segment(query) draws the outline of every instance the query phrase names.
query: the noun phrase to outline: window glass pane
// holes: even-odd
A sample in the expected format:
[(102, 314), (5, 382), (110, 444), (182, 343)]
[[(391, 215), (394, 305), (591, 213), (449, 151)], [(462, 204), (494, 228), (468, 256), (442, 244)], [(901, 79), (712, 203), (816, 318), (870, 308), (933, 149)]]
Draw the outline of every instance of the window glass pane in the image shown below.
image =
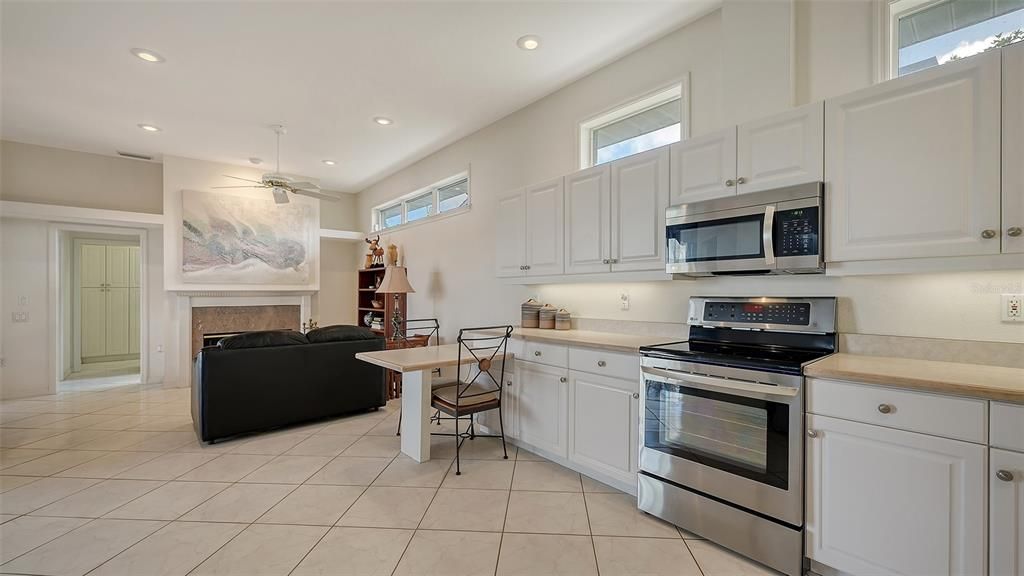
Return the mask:
[(671, 125), (602, 147), (595, 150), (595, 165), (601, 164), (658, 147), (680, 141), (681, 123), (676, 123)]
[(380, 211), (380, 223), (382, 228), (391, 228), (402, 224), (402, 207), (400, 204), (385, 208)]
[(445, 186), (438, 189), (438, 211), (441, 213), (465, 206), (469, 202), (468, 185), (468, 179), (464, 179), (459, 181)]
[(426, 217), (432, 214), (433, 206), (433, 195), (431, 191), (427, 193), (406, 201), (406, 216), (407, 222), (412, 222)]
[(898, 27), (898, 74), (902, 75), (931, 67), (1024, 40), (1024, 0), (1002, 0), (998, 2), (980, 2), (976, 0), (948, 0), (900, 17), (894, 25)]

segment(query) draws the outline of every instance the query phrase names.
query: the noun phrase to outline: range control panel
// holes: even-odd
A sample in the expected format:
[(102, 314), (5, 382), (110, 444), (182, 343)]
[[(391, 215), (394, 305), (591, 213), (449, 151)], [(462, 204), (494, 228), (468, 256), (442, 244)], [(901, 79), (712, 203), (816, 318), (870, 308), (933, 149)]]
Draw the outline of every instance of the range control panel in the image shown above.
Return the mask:
[(809, 326), (811, 305), (807, 303), (782, 302), (773, 303), (731, 302), (709, 301), (704, 305), (704, 315), (703, 320), (707, 322), (720, 322), (766, 324), (779, 324), (797, 326)]

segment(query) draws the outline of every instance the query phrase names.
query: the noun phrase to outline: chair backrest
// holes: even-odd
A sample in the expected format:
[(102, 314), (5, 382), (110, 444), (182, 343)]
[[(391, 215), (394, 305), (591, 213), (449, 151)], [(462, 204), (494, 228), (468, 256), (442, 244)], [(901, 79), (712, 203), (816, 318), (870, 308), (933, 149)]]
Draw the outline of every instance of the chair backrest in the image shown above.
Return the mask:
[(416, 338), (426, 336), (426, 345), (439, 345), (439, 321), (435, 318), (425, 318), (423, 319), (409, 319), (402, 322), (399, 338), (408, 342), (412, 338)]
[[(498, 325), (461, 329), (458, 336), (458, 362), (457, 375), (460, 383), (456, 399), (473, 397), (497, 391), (500, 397), (504, 382), (505, 368), (505, 357), (508, 341), (513, 331), (513, 325)], [(493, 371), (495, 361), (500, 362), (501, 367), (496, 375)], [(484, 391), (470, 389), (473, 384), (483, 385)], [(470, 357), (474, 360), (470, 363), (463, 365), (463, 359)], [(463, 366), (467, 369), (466, 378), (462, 378)]]

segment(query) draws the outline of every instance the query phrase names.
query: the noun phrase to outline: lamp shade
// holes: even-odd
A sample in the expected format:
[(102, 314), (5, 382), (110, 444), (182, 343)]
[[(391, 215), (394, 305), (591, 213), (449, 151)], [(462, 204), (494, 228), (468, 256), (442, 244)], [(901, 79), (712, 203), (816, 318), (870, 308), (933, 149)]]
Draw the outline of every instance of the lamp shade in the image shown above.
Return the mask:
[(386, 268), (385, 275), (381, 284), (376, 291), (377, 293), (392, 294), (414, 293), (415, 291), (408, 282), (406, 267), (390, 266)]

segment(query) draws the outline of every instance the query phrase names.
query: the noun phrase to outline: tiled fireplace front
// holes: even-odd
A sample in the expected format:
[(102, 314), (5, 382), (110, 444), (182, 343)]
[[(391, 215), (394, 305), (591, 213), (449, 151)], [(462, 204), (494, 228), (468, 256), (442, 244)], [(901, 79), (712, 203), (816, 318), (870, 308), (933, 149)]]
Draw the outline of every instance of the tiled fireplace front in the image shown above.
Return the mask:
[(292, 330), (300, 330), (301, 307), (297, 305), (273, 305), (253, 306), (243, 305), (241, 306), (216, 306), (196, 307), (192, 309), (191, 336), (191, 354), (193, 358), (202, 347), (204, 335), (213, 334), (227, 334), (252, 331), (285, 329)]

